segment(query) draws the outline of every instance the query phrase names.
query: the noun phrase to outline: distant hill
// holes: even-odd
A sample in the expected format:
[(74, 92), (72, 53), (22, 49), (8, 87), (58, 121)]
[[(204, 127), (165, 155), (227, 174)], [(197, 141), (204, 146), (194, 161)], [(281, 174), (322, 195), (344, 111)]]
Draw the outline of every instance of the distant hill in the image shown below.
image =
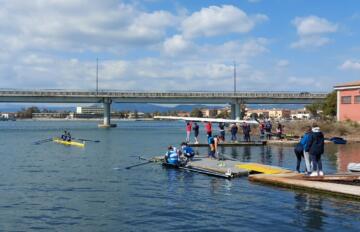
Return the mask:
[(119, 111), (133, 111), (138, 110), (136, 111), (141, 112), (148, 113), (158, 111), (158, 112), (177, 111), (191, 111), (195, 108), (221, 108), (221, 106), (217, 106), (197, 105), (180, 105), (172, 106), (158, 105), (142, 103), (133, 104), (131, 103), (116, 103), (112, 104), (112, 109)]

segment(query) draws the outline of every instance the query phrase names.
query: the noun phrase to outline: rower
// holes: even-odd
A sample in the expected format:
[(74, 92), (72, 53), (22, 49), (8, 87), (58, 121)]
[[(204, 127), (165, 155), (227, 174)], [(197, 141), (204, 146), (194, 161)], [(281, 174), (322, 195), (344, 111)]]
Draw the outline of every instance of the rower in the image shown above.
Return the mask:
[(67, 141), (67, 132), (65, 129), (64, 132), (61, 136), (61, 138), (63, 141)]
[(186, 142), (182, 142), (181, 145), (182, 154), (184, 155), (186, 159), (186, 163), (192, 160), (195, 155), (195, 153), (193, 149), (189, 146), (188, 145)]
[(212, 136), (211, 135), (208, 139), (208, 143), (210, 148), (210, 150), (208, 154), (209, 159), (210, 158), (212, 158), (216, 159), (217, 149), (218, 144), (220, 139), (220, 136), (216, 135)]
[(175, 148), (177, 147), (169, 146), (164, 158), (165, 162), (171, 164), (175, 165), (179, 165), (180, 161), (178, 150)]
[(66, 139), (66, 141), (71, 142), (72, 138), (70, 132), (67, 132)]

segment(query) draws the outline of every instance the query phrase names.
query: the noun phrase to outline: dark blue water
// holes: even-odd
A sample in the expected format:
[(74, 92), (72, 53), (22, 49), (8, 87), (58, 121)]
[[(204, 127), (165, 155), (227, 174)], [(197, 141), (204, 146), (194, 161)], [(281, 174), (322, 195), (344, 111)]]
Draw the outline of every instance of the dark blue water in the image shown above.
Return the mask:
[[(0, 122), (1, 167), (0, 172), (0, 231), (198, 231), (360, 231), (360, 202), (321, 194), (286, 189), (249, 182), (245, 177), (232, 180), (221, 179), (199, 174), (167, 169), (155, 164), (146, 165), (127, 170), (123, 167), (138, 163), (136, 156), (150, 157), (164, 153), (169, 144), (178, 145), (185, 136), (184, 125), (180, 123), (154, 122), (118, 122), (118, 128), (108, 130), (98, 129), (96, 122), (31, 122), (18, 121), (14, 122)], [(268, 146), (266, 147), (244, 147), (223, 149), (222, 152), (244, 161), (252, 161), (292, 168), (296, 165), (292, 147)], [(68, 147), (50, 142), (39, 145), (31, 145), (34, 141), (58, 135), (63, 128), (70, 129), (74, 137), (102, 140), (100, 143), (87, 143), (86, 148)], [(328, 144), (324, 158), (325, 173), (337, 172), (339, 159), (339, 148)], [(197, 150), (201, 154), (206, 153), (206, 148)]]

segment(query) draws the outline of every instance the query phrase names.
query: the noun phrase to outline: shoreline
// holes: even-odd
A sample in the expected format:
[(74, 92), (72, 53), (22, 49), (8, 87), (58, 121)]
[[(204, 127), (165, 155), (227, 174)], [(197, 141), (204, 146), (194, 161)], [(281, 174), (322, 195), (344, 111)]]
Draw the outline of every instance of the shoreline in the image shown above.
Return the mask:
[[(35, 118), (37, 119), (31, 118), (33, 119), (18, 119), (15, 121), (94, 121), (103, 122), (103, 119), (96, 118), (82, 119), (84, 118), (79, 119), (75, 119), (55, 118)], [(120, 119), (114, 118), (116, 119), (111, 119), (111, 121), (154, 121), (154, 119), (150, 118), (132, 119)]]

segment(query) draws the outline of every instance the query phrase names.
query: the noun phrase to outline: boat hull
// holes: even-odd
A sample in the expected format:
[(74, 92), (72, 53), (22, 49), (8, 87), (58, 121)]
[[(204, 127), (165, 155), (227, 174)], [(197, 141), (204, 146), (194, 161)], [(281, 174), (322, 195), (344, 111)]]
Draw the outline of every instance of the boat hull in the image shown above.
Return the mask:
[(85, 145), (85, 143), (82, 143), (74, 141), (65, 141), (59, 138), (53, 138), (53, 142), (60, 144), (66, 145), (69, 146), (84, 147)]

